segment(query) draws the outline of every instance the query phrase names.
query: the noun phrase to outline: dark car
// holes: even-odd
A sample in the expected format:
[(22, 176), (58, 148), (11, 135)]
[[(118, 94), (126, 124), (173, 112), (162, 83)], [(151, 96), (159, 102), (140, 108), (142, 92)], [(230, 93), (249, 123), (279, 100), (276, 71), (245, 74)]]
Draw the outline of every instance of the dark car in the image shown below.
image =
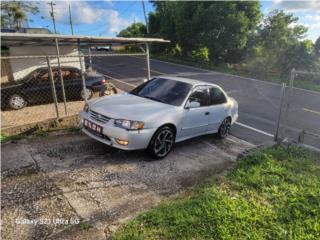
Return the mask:
[[(51, 81), (48, 72), (48, 68), (40, 68), (33, 71), (22, 79), (15, 82), (15, 84), (3, 85), (1, 87), (1, 96), (2, 108), (19, 109), (24, 108), (28, 103), (29, 105), (53, 102), (53, 97)], [(63, 67), (61, 69), (64, 82), (65, 95), (67, 101), (84, 99), (86, 93), (88, 99), (92, 98), (94, 92), (103, 92), (105, 88), (108, 84), (104, 76), (96, 73), (85, 73), (86, 91), (83, 91), (81, 73), (79, 69), (70, 67)], [(52, 68), (54, 82), (58, 101), (63, 101), (63, 94), (62, 87), (59, 75), (58, 68)]]

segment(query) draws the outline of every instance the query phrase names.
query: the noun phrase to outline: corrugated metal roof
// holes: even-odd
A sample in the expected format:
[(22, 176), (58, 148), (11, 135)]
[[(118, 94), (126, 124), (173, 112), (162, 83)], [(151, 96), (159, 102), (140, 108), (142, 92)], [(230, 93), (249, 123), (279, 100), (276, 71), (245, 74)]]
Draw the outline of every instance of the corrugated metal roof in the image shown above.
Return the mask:
[(112, 37), (101, 37), (91, 36), (71, 35), (49, 34), (39, 34), (17, 33), (1, 33), (1, 46), (12, 46), (35, 45), (55, 45), (55, 39), (58, 39), (60, 45), (74, 45), (78, 43), (78, 39), (82, 45), (90, 45), (94, 46), (99, 45), (109, 45), (115, 43), (125, 44), (158, 43), (168, 43), (171, 41), (158, 38), (134, 38)]

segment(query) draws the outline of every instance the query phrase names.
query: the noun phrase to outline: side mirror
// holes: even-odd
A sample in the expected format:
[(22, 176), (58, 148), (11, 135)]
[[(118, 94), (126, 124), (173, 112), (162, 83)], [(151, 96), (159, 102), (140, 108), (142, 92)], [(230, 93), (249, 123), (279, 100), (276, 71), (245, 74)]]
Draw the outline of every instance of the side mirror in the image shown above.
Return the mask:
[(195, 101), (191, 101), (193, 102), (188, 102), (186, 105), (186, 109), (196, 108), (200, 107), (200, 103)]

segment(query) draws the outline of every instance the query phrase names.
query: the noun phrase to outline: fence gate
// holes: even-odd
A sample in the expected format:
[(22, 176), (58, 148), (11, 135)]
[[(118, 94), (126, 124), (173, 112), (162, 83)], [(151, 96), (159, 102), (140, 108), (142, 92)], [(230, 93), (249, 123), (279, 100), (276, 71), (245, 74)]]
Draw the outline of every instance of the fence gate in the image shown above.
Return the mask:
[(281, 100), (281, 105), (279, 113), (278, 130), (275, 136), (276, 140), (280, 140), (284, 141), (293, 142), (315, 148), (320, 149), (320, 72), (308, 72), (291, 69), (290, 78), (288, 85), (284, 84), (282, 86), (283, 92)]

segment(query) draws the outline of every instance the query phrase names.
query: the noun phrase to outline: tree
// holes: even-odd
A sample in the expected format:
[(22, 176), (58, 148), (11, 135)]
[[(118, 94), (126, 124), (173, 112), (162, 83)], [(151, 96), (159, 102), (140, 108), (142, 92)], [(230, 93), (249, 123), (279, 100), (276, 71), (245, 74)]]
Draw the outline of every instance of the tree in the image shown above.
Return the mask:
[(302, 41), (307, 31), (306, 27), (297, 24), (298, 18), (293, 16), (292, 14), (287, 14), (282, 11), (274, 10), (269, 16), (265, 18), (264, 22), (260, 27), (258, 32), (257, 43), (261, 48), (260, 55), (264, 60), (264, 70), (271, 72), (279, 72), (282, 78), (287, 78), (292, 68), (308, 70), (312, 69), (314, 65), (314, 59), (312, 53), (313, 45), (311, 41)]
[(150, 31), (153, 36), (162, 37), (171, 40), (171, 47), (175, 47), (178, 44), (182, 49), (182, 54), (185, 56), (191, 55), (193, 50), (208, 48), (210, 59), (218, 63), (222, 61), (227, 62), (235, 62), (239, 61), (245, 52), (246, 44), (251, 33), (254, 29), (259, 20), (261, 15), (260, 10), (260, 6), (258, 2), (232, 2), (228, 1), (224, 2), (200, 2), (192, 1), (178, 2), (168, 1), (166, 2), (154, 1), (155, 13), (149, 15)]
[(37, 14), (39, 12), (38, 7), (33, 4), (32, 2), (16, 1), (5, 1), (1, 2), (1, 27), (4, 28), (11, 28), (20, 29), (23, 25), (28, 19), (27, 17), (27, 13)]
[(125, 29), (124, 29), (116, 36), (121, 37), (145, 37), (147, 33), (146, 27), (143, 23), (137, 22), (139, 23), (134, 23), (130, 26)]
[(320, 38), (319, 36), (315, 42), (314, 46), (315, 54), (318, 56), (320, 56)]

